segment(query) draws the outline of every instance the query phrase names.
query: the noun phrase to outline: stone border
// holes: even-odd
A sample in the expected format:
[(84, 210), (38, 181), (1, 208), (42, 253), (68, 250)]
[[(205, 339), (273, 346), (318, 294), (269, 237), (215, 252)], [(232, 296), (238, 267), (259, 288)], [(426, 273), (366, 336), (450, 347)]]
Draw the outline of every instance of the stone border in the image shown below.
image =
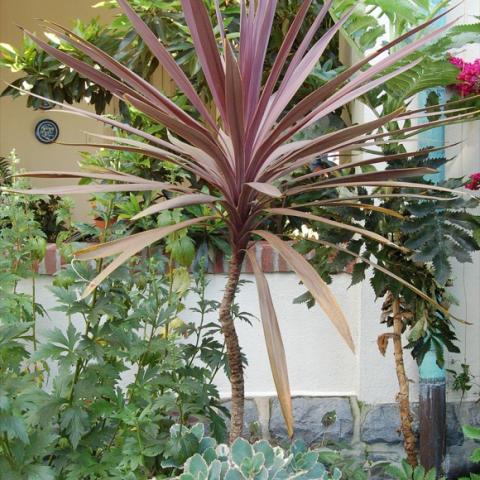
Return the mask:
[[(340, 396), (323, 397), (319, 396), (308, 397), (297, 396), (292, 399), (295, 424), (295, 437), (312, 446), (331, 445), (344, 448), (344, 454), (360, 463), (382, 462), (386, 461), (398, 463), (404, 458), (403, 439), (400, 429), (399, 406), (394, 403), (370, 405), (360, 403), (356, 397)], [(447, 453), (445, 461), (445, 468), (448, 478), (457, 478), (479, 468), (471, 463), (470, 456), (475, 447), (475, 442), (464, 437), (461, 425), (480, 425), (480, 407), (476, 401), (447, 402)], [(252, 439), (264, 438), (281, 444), (289, 441), (278, 400), (274, 397), (251, 397), (246, 399), (243, 434)], [(418, 403), (412, 403), (414, 429), (418, 441)], [(373, 469), (371, 479), (385, 480), (385, 475), (378, 475)], [(229, 408), (231, 403), (227, 400), (224, 405)]]
[[(259, 241), (255, 246), (256, 259), (261, 266), (264, 273), (288, 273), (293, 271), (285, 261), (268, 243)], [(37, 273), (44, 275), (54, 275), (61, 270), (62, 267), (68, 263), (61, 255), (56, 244), (49, 243), (46, 250), (46, 254), (44, 258), (39, 264), (37, 268)], [(208, 273), (213, 274), (224, 274), (228, 272), (228, 262), (222, 252), (217, 252), (216, 257), (214, 262), (209, 264)], [(250, 262), (247, 258), (244, 262), (242, 268), (242, 273), (254, 273)], [(345, 273), (351, 273), (355, 262), (354, 261), (345, 268)]]

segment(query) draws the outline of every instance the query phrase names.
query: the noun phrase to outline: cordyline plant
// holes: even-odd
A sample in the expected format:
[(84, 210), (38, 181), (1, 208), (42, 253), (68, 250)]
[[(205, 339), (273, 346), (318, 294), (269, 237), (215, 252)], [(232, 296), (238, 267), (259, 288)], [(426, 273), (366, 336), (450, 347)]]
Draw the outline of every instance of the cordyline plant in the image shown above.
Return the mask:
[[(93, 67), (27, 33), (37, 44), (51, 55), (166, 127), (170, 133), (168, 142), (111, 118), (59, 104), (64, 110), (91, 118), (138, 136), (145, 141), (103, 136), (98, 136), (113, 143), (89, 145), (139, 153), (177, 164), (202, 179), (211, 188), (208, 195), (184, 185), (167, 184), (116, 172), (29, 172), (31, 177), (86, 178), (101, 180), (102, 184), (78, 185), (29, 190), (33, 194), (64, 194), (154, 190), (171, 192), (171, 198), (148, 208), (133, 219), (170, 209), (197, 204), (211, 205), (211, 215), (192, 219), (173, 225), (154, 229), (79, 251), (76, 256), (81, 261), (117, 256), (91, 283), (85, 291), (86, 297), (112, 272), (143, 249), (175, 231), (219, 217), (226, 223), (231, 251), (228, 279), (219, 311), (219, 318), (227, 349), (232, 390), (231, 441), (242, 434), (244, 407), (244, 380), (241, 352), (231, 312), (245, 254), (250, 259), (257, 282), (263, 327), (274, 380), (289, 434), (294, 434), (290, 391), (284, 348), (268, 284), (252, 248), (259, 239), (268, 242), (290, 265), (330, 319), (353, 352), (354, 342), (346, 319), (330, 290), (308, 261), (279, 236), (267, 231), (272, 216), (295, 217), (350, 231), (398, 249), (389, 239), (351, 223), (345, 223), (309, 213), (309, 205), (298, 205), (291, 208), (275, 208), (273, 204), (280, 198), (287, 200), (302, 193), (369, 186), (402, 186), (422, 190), (414, 196), (427, 194), (425, 185), (395, 179), (431, 173), (431, 169), (420, 168), (396, 169), (371, 173), (345, 174), (345, 169), (391, 161), (399, 157), (381, 155), (294, 178), (290, 175), (319, 156), (348, 151), (388, 141), (390, 135), (410, 134), (451, 121), (453, 117), (412, 126), (411, 121), (429, 114), (429, 118), (441, 113), (430, 109), (411, 111), (400, 110), (361, 125), (355, 125), (309, 140), (294, 141), (294, 135), (362, 95), (416, 65), (418, 61), (392, 68), (410, 54), (446, 30), (454, 22), (425, 34), (387, 56), (382, 55), (432, 24), (435, 18), (379, 49), (293, 105), (292, 99), (316, 65), (328, 44), (349, 17), (349, 12), (315, 41), (315, 35), (333, 2), (327, 0), (304, 39), (296, 39), (312, 0), (305, 0), (291, 23), (268, 76), (264, 74), (264, 61), (276, 8), (275, 0), (241, 1), (240, 36), (231, 41), (225, 32), (221, 11), (216, 2), (216, 19), (220, 36), (218, 42), (205, 5), (201, 0), (182, 0), (183, 13), (213, 99), (215, 110), (205, 104), (161, 41), (152, 33), (125, 0), (117, 0), (136, 30), (197, 112), (198, 117), (187, 113), (150, 84), (96, 47), (57, 24), (47, 22), (48, 29), (91, 58)], [(385, 133), (379, 129), (393, 121), (405, 127)], [(376, 208), (351, 197), (348, 202), (358, 208)], [(455, 119), (471, 118), (473, 112), (461, 112)], [(337, 176), (326, 180), (323, 174), (335, 172)], [(450, 191), (440, 187), (428, 186), (429, 190)], [(383, 214), (399, 214), (382, 209)], [(420, 295), (427, 298), (424, 293), (412, 287)]]

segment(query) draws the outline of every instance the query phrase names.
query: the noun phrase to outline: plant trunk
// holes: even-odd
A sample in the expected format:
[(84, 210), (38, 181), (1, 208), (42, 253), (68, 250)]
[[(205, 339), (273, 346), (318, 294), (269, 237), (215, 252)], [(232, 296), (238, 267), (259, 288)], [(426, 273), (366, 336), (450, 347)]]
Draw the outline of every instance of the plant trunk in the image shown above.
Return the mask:
[(400, 304), (398, 299), (394, 299), (392, 304), (393, 320), (394, 335), (393, 335), (394, 353), (397, 377), (399, 385), (399, 391), (398, 398), (400, 414), (401, 428), (404, 438), (404, 446), (408, 463), (412, 466), (417, 466), (417, 460), (416, 441), (412, 426), (412, 415), (410, 410), (409, 389), (409, 382), (405, 370), (402, 342), (402, 331), (403, 323), (400, 308)]
[(219, 318), (226, 347), (230, 375), (231, 391), (231, 417), (230, 442), (241, 436), (243, 428), (244, 408), (244, 378), (242, 358), (237, 334), (231, 313), (236, 291), (239, 281), (243, 256), (238, 250), (234, 250), (230, 261), (229, 268), (228, 279), (219, 311)]

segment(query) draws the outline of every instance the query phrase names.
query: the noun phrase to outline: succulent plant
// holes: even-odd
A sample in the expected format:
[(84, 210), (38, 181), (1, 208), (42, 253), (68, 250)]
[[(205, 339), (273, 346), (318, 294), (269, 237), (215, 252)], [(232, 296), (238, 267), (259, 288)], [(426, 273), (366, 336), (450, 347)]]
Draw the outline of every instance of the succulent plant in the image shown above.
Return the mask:
[(252, 444), (241, 438), (236, 439), (232, 445), (219, 444), (212, 438), (205, 435), (203, 424), (198, 424), (189, 429), (175, 424), (171, 430), (171, 436), (176, 441), (194, 435), (198, 442), (198, 451), (189, 458), (183, 465), (183, 473), (176, 478), (180, 480), (280, 480), (288, 479), (309, 480), (339, 480), (343, 476), (339, 469), (335, 469), (330, 473), (323, 464), (318, 461), (319, 452), (308, 450), (303, 442), (296, 440), (288, 451), (278, 446), (272, 446), (265, 440), (261, 440)]

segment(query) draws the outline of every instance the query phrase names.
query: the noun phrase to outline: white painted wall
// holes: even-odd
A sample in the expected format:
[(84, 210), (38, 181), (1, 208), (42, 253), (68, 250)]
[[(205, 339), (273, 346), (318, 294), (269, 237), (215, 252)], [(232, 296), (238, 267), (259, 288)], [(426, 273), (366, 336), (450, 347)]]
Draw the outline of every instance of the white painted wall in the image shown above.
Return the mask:
[[(294, 274), (277, 273), (268, 275), (269, 284), (271, 289), (284, 341), (289, 369), (291, 387), (296, 395), (349, 395), (356, 393), (357, 361), (356, 357), (342, 341), (330, 321), (317, 306), (309, 311), (305, 305), (294, 305), (291, 300), (305, 291)], [(246, 371), (246, 392), (248, 396), (274, 395), (275, 390), (269, 369), (262, 328), (259, 321), (254, 321), (253, 328), (245, 323), (238, 324), (240, 342), (248, 358), (249, 366)], [(349, 275), (341, 275), (335, 281), (334, 290), (340, 303), (345, 310), (354, 338), (357, 338), (359, 319), (361, 308), (361, 286), (347, 290), (349, 283)], [(256, 285), (250, 282), (242, 288), (238, 300), (242, 308), (258, 316), (259, 312)], [(224, 283), (224, 276), (214, 276), (209, 290), (218, 298), (221, 294)], [(219, 388), (224, 395), (229, 395), (229, 385), (227, 379), (223, 376), (218, 379)], [(245, 279), (253, 281), (253, 275), (244, 275)]]
[[(471, 323), (471, 325), (456, 324), (456, 332), (462, 343), (462, 354), (449, 356), (451, 361), (455, 361), (457, 365), (464, 361), (464, 353), (477, 382), (480, 375), (480, 257), (478, 253), (474, 256), (474, 264), (454, 265), (454, 284), (452, 291), (461, 304), (453, 309), (454, 313)], [(456, 159), (447, 166), (446, 177), (458, 177), (480, 171), (480, 121), (468, 124), (447, 127), (446, 136), (446, 143), (463, 142), (455, 151)], [(460, 15), (464, 16), (460, 21), (467, 23), (475, 21), (474, 15), (480, 15), (480, 2), (476, 0), (464, 0), (455, 11), (449, 14), (452, 19)], [(452, 53), (470, 61), (480, 58), (480, 43), (468, 46)]]
[[(303, 305), (294, 305), (291, 300), (304, 291), (294, 274), (288, 273), (267, 274), (284, 340), (293, 395), (330, 396), (340, 396), (356, 395), (361, 400), (368, 403), (394, 403), (397, 389), (391, 348), (385, 358), (379, 354), (376, 344), (377, 336), (386, 331), (380, 323), (380, 302), (376, 302), (368, 281), (349, 289), (350, 277), (345, 273), (336, 277), (331, 287), (347, 317), (355, 340), (356, 350), (354, 355), (345, 345), (332, 325), (318, 307), (309, 310)], [(246, 370), (246, 396), (274, 396), (275, 392), (271, 376), (260, 321), (253, 321), (253, 326), (243, 323), (238, 324), (240, 342), (249, 360), (249, 365)], [(66, 328), (67, 320), (62, 313), (54, 311), (55, 300), (49, 289), (53, 277), (41, 276), (37, 281), (38, 298), (48, 311), (48, 316), (39, 320), (38, 329), (40, 337), (49, 329), (55, 326)], [(259, 316), (257, 292), (254, 283), (248, 283), (241, 289), (238, 299), (242, 309)], [(211, 275), (207, 295), (209, 299), (220, 299), (225, 280), (224, 275)], [(411, 357), (407, 355), (407, 369), (412, 382), (412, 391), (415, 398), (417, 390), (417, 369)], [(229, 397), (229, 383), (223, 375), (219, 375), (216, 382), (223, 397)], [(470, 348), (469, 361), (474, 363), (476, 372), (479, 366), (478, 352)], [(195, 321), (195, 314), (183, 313), (183, 320)], [(79, 318), (73, 318), (76, 327), (81, 328), (83, 321)], [(22, 284), (22, 291), (29, 291), (28, 281)], [(244, 280), (253, 280), (252, 275), (244, 275)], [(186, 302), (193, 305), (194, 298)]]

